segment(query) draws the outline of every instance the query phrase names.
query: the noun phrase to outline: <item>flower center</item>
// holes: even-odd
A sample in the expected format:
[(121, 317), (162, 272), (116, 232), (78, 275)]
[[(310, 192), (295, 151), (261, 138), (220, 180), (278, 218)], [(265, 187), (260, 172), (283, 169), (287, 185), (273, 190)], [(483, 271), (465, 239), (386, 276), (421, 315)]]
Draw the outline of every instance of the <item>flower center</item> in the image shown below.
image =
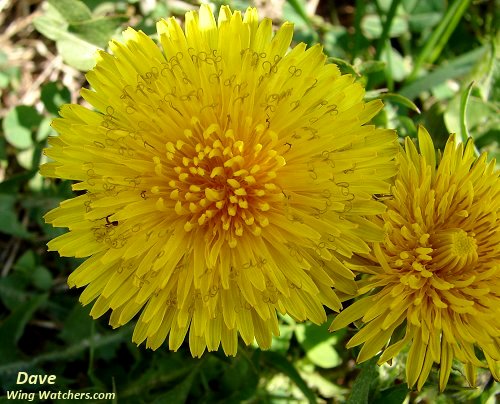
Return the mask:
[(452, 228), (443, 230), (437, 233), (433, 241), (433, 246), (436, 251), (436, 258), (439, 258), (441, 263), (446, 263), (451, 270), (459, 270), (467, 266), (475, 264), (478, 260), (477, 245), (474, 232), (469, 234), (462, 229), (456, 228)]
[(175, 203), (175, 212), (180, 216), (186, 217), (184, 228), (188, 233), (195, 227), (211, 226), (213, 234), (224, 235), (230, 246), (235, 247), (237, 243), (237, 237), (241, 237), (246, 229), (255, 235), (261, 234), (261, 229), (269, 224), (269, 220), (265, 213), (278, 201), (282, 200), (281, 188), (276, 184), (277, 170), (285, 165), (285, 159), (271, 146), (273, 142), (268, 140), (267, 144), (258, 140), (265, 128), (259, 125), (240, 140), (232, 129), (223, 130), (215, 123), (197, 134), (189, 130), (185, 130), (185, 139), (167, 143), (167, 158), (172, 164), (167, 175), (171, 178), (168, 185), (171, 189), (170, 197)]

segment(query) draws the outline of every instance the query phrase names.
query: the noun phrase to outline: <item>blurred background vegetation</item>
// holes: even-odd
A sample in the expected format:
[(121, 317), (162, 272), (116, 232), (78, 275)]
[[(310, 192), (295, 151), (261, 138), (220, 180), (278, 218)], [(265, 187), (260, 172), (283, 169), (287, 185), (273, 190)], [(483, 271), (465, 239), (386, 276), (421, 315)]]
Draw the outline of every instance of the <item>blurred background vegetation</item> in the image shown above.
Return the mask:
[[(6, 402), (5, 391), (20, 388), (14, 384), (18, 371), (57, 375), (57, 390), (80, 392), (116, 392), (119, 403), (240, 403), (322, 402), (377, 403), (493, 403), (500, 390), (487, 371), (480, 371), (476, 390), (466, 385), (459, 365), (454, 366), (446, 392), (438, 394), (435, 369), (421, 392), (409, 391), (404, 383), (404, 357), (392, 363), (378, 368), (373, 360), (359, 366), (354, 363), (357, 352), (344, 349), (352, 329), (328, 334), (327, 325), (298, 324), (288, 317), (280, 319), (281, 337), (276, 338), (270, 351), (241, 346), (236, 358), (227, 358), (220, 352), (205, 354), (201, 360), (192, 359), (187, 346), (172, 354), (165, 346), (154, 352), (130, 343), (133, 323), (112, 331), (105, 320), (91, 321), (89, 310), (78, 303), (79, 291), (67, 289), (66, 278), (80, 260), (62, 258), (46, 251), (46, 242), (63, 231), (45, 225), (41, 215), (73, 195), (69, 181), (51, 181), (40, 178), (38, 171), (47, 137), (55, 134), (49, 125), (63, 103), (80, 102), (79, 88), (87, 85), (83, 73), (93, 66), (93, 54), (129, 24), (155, 37), (155, 20), (174, 15), (182, 20), (185, 12), (198, 7), (195, 1), (167, 0), (0, 0), (0, 386)], [(387, 107), (375, 118), (376, 125), (398, 129), (400, 136), (416, 136), (416, 124), (425, 123), (440, 148), (451, 131), (463, 139), (472, 135), (479, 152), (488, 151), (491, 157), (499, 157), (500, 128), (499, 121), (499, 9), (496, 1), (447, 0), (320, 0), (213, 1), (216, 10), (222, 3), (243, 11), (248, 5), (258, 6), (260, 16), (272, 17), (277, 25), (285, 19), (296, 23), (295, 42), (323, 43), (325, 53), (347, 73), (351, 73), (367, 86), (367, 99), (382, 97)]]

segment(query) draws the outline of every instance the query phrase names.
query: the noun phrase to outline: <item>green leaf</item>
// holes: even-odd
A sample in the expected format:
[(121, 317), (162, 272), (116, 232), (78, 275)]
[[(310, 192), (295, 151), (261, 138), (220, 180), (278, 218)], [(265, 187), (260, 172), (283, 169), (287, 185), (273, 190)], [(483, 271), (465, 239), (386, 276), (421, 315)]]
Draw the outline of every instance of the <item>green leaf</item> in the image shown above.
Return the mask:
[(24, 168), (25, 170), (29, 170), (33, 168), (34, 147), (30, 147), (30, 148), (21, 151), (16, 154), (16, 158), (20, 166)]
[(351, 390), (351, 394), (346, 402), (348, 404), (363, 404), (368, 403), (370, 388), (373, 382), (378, 376), (378, 370), (376, 366), (376, 363), (379, 357), (377, 356), (365, 362), (360, 365), (361, 371), (357, 377), (353, 385)]
[(15, 107), (8, 112), (3, 121), (3, 128), (6, 139), (11, 145), (19, 149), (26, 149), (33, 145), (32, 135), (33, 131), (38, 127), (42, 119), (34, 107), (22, 105)]
[(411, 31), (416, 32), (421, 32), (426, 29), (430, 29), (436, 25), (441, 21), (442, 17), (442, 13), (436, 12), (427, 12), (418, 14), (409, 13), (409, 26)]
[(291, 379), (297, 386), (302, 392), (307, 399), (309, 403), (315, 404), (317, 400), (312, 390), (308, 387), (306, 383), (295, 368), (292, 363), (288, 361), (285, 357), (277, 353), (270, 351), (263, 351), (261, 355), (267, 365), (283, 373)]
[(350, 74), (354, 76), (355, 77), (359, 77), (360, 75), (356, 70), (354, 66), (342, 59), (333, 57), (329, 57), (328, 59), (328, 63), (333, 63), (337, 65), (340, 70), (342, 74)]
[[(374, 14), (364, 16), (361, 22), (361, 27), (366, 37), (370, 39), (381, 38), (384, 31), (384, 27), (379, 16)], [(407, 21), (403, 18), (399, 16), (394, 16), (391, 22), (390, 29), (387, 33), (386, 36), (391, 38), (398, 37), (404, 34), (408, 31), (408, 25)]]
[(155, 401), (152, 402), (155, 404), (167, 403), (172, 404), (183, 404), (187, 402), (187, 399), (193, 383), (194, 379), (198, 372), (198, 368), (196, 366), (184, 379), (184, 380), (177, 385), (166, 393), (158, 396)]
[(478, 59), (482, 58), (487, 50), (487, 46), (482, 46), (458, 57), (446, 64), (444, 64), (428, 74), (419, 78), (406, 86), (399, 91), (399, 94), (411, 99), (413, 99), (423, 92), (429, 90), (447, 80), (465, 75), (471, 71)]
[(279, 324), (279, 336), (274, 336), (273, 334), (271, 348), (274, 352), (278, 352), (284, 354), (288, 351), (293, 333), (294, 326), (292, 326), (285, 324)]
[(117, 31), (122, 23), (128, 20), (128, 18), (123, 16), (115, 16), (111, 17), (100, 17), (87, 21), (83, 21), (76, 23), (71, 23), (69, 26), (69, 32), (73, 32), (81, 38), (100, 47), (105, 48), (111, 38)]
[(91, 11), (89, 9), (82, 1), (76, 0), (48, 0), (49, 4), (53, 6), (63, 17), (67, 21), (71, 23), (74, 22), (79, 22), (91, 19), (92, 17)]
[(41, 91), (41, 99), (46, 109), (52, 114), (57, 115), (61, 105), (71, 102), (71, 95), (69, 89), (59, 82), (49, 82), (42, 86)]
[(48, 117), (44, 117), (41, 122), (36, 133), (36, 141), (40, 142), (45, 140), (50, 134), (53, 130), (51, 127), (52, 118)]
[(22, 254), (17, 260), (13, 267), (14, 269), (15, 270), (20, 272), (26, 275), (30, 273), (35, 269), (36, 265), (36, 258), (34, 253), (32, 250), (28, 250)]
[(380, 397), (372, 401), (372, 404), (402, 404), (405, 400), (409, 392), (408, 387), (404, 384), (399, 384), (386, 389), (380, 391)]
[(0, 233), (4, 233), (26, 239), (31, 238), (31, 234), (23, 227), (19, 221), (15, 212), (15, 206), (16, 199), (15, 195), (0, 194)]
[(295, 331), (296, 338), (304, 350), (308, 359), (316, 365), (323, 368), (332, 368), (341, 364), (342, 360), (334, 348), (335, 343), (336, 344), (343, 333), (330, 333), (328, 330), (328, 322), (327, 322), (320, 326), (309, 323), (305, 323), (297, 324)]
[[(128, 397), (141, 396), (158, 388), (161, 388), (163, 392), (167, 383), (173, 383), (185, 377), (192, 372), (200, 362), (199, 360), (195, 361), (191, 358), (188, 360), (177, 354), (170, 354), (167, 361), (163, 359), (166, 357), (160, 357), (149, 366), (147, 370), (138, 377), (133, 379), (120, 393), (120, 399)], [(137, 352), (137, 347), (133, 346), (134, 352)], [(207, 360), (202, 358), (201, 361)]]
[(381, 60), (386, 63), (387, 66), (386, 75), (390, 76), (394, 81), (402, 82), (409, 72), (402, 56), (399, 52), (390, 45), (390, 41), (387, 41), (386, 45), (387, 45), (381, 55)]
[(32, 317), (34, 313), (47, 299), (48, 295), (44, 294), (42, 295), (37, 295), (15, 309), (0, 325), (0, 357), (2, 357), (2, 361), (7, 362), (16, 356), (17, 347), (17, 343), (23, 334), (26, 325)]
[(45, 14), (35, 18), (33, 22), (36, 29), (42, 34), (48, 38), (56, 41), (56, 46), (64, 61), (68, 64), (78, 69), (85, 71), (91, 69), (95, 64), (95, 54), (99, 47), (81, 38), (75, 34), (68, 32), (69, 24), (58, 11), (48, 4), (47, 10)]
[(91, 337), (91, 322), (94, 320), (90, 316), (90, 306), (83, 307), (78, 301), (64, 321), (65, 326), (58, 336), (68, 344), (74, 344), (83, 339)]
[(30, 294), (27, 292), (25, 290), (28, 284), (25, 276), (19, 273), (13, 272), (8, 275), (8, 276), (0, 278), (0, 297), (1, 301), (8, 309), (12, 311), (16, 308), (21, 304), (25, 302), (30, 298)]
[(419, 108), (409, 99), (399, 94), (393, 93), (384, 93), (386, 94), (382, 94), (378, 97), (383, 100), (387, 100), (393, 103), (401, 105), (414, 111), (420, 114), (421, 112)]
[(51, 272), (45, 267), (41, 265), (37, 265), (31, 275), (31, 279), (34, 286), (41, 290), (46, 291), (51, 288), (53, 282), (53, 278)]
[(359, 73), (363, 75), (366, 75), (384, 70), (386, 63), (383, 61), (371, 60), (373, 61), (367, 61), (360, 64), (358, 68)]

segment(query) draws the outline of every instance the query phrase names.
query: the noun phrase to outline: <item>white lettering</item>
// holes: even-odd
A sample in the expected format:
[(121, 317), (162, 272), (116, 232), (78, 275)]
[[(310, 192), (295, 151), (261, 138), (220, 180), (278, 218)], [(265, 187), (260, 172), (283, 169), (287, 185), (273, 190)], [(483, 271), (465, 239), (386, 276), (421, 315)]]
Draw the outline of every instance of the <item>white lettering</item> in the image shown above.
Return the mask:
[(15, 400), (34, 401), (35, 396), (35, 392), (24, 392), (21, 390), (17, 390), (19, 391), (7, 391), (7, 399), (10, 400)]
[(56, 379), (56, 375), (30, 375), (29, 376), (27, 372), (18, 372), (18, 374), (16, 384), (24, 384), (27, 382), (33, 385), (40, 384), (42, 385), (46, 383), (49, 384), (55, 384)]
[[(26, 382), (28, 378), (28, 374), (25, 372), (18, 372), (18, 374), (16, 384), (22, 384), (26, 383)], [(24, 378), (24, 380), (21, 379)]]

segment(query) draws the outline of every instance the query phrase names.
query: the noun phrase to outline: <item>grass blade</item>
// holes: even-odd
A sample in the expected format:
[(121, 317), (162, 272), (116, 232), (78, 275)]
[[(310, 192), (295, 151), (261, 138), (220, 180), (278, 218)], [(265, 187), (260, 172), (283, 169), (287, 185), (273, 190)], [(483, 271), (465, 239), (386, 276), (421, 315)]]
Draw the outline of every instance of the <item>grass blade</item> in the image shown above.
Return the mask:
[(313, 27), (310, 18), (307, 13), (306, 10), (303, 5), (299, 0), (287, 0), (290, 5), (294, 10), (303, 20), (311, 29)]
[(432, 34), (424, 47), (418, 56), (412, 71), (407, 81), (413, 81), (417, 76), (420, 69), (424, 63), (432, 63), (438, 58), (442, 50), (447, 43), (451, 35), (461, 19), (463, 14), (470, 4), (472, 0), (456, 0), (448, 9), (444, 17)]

